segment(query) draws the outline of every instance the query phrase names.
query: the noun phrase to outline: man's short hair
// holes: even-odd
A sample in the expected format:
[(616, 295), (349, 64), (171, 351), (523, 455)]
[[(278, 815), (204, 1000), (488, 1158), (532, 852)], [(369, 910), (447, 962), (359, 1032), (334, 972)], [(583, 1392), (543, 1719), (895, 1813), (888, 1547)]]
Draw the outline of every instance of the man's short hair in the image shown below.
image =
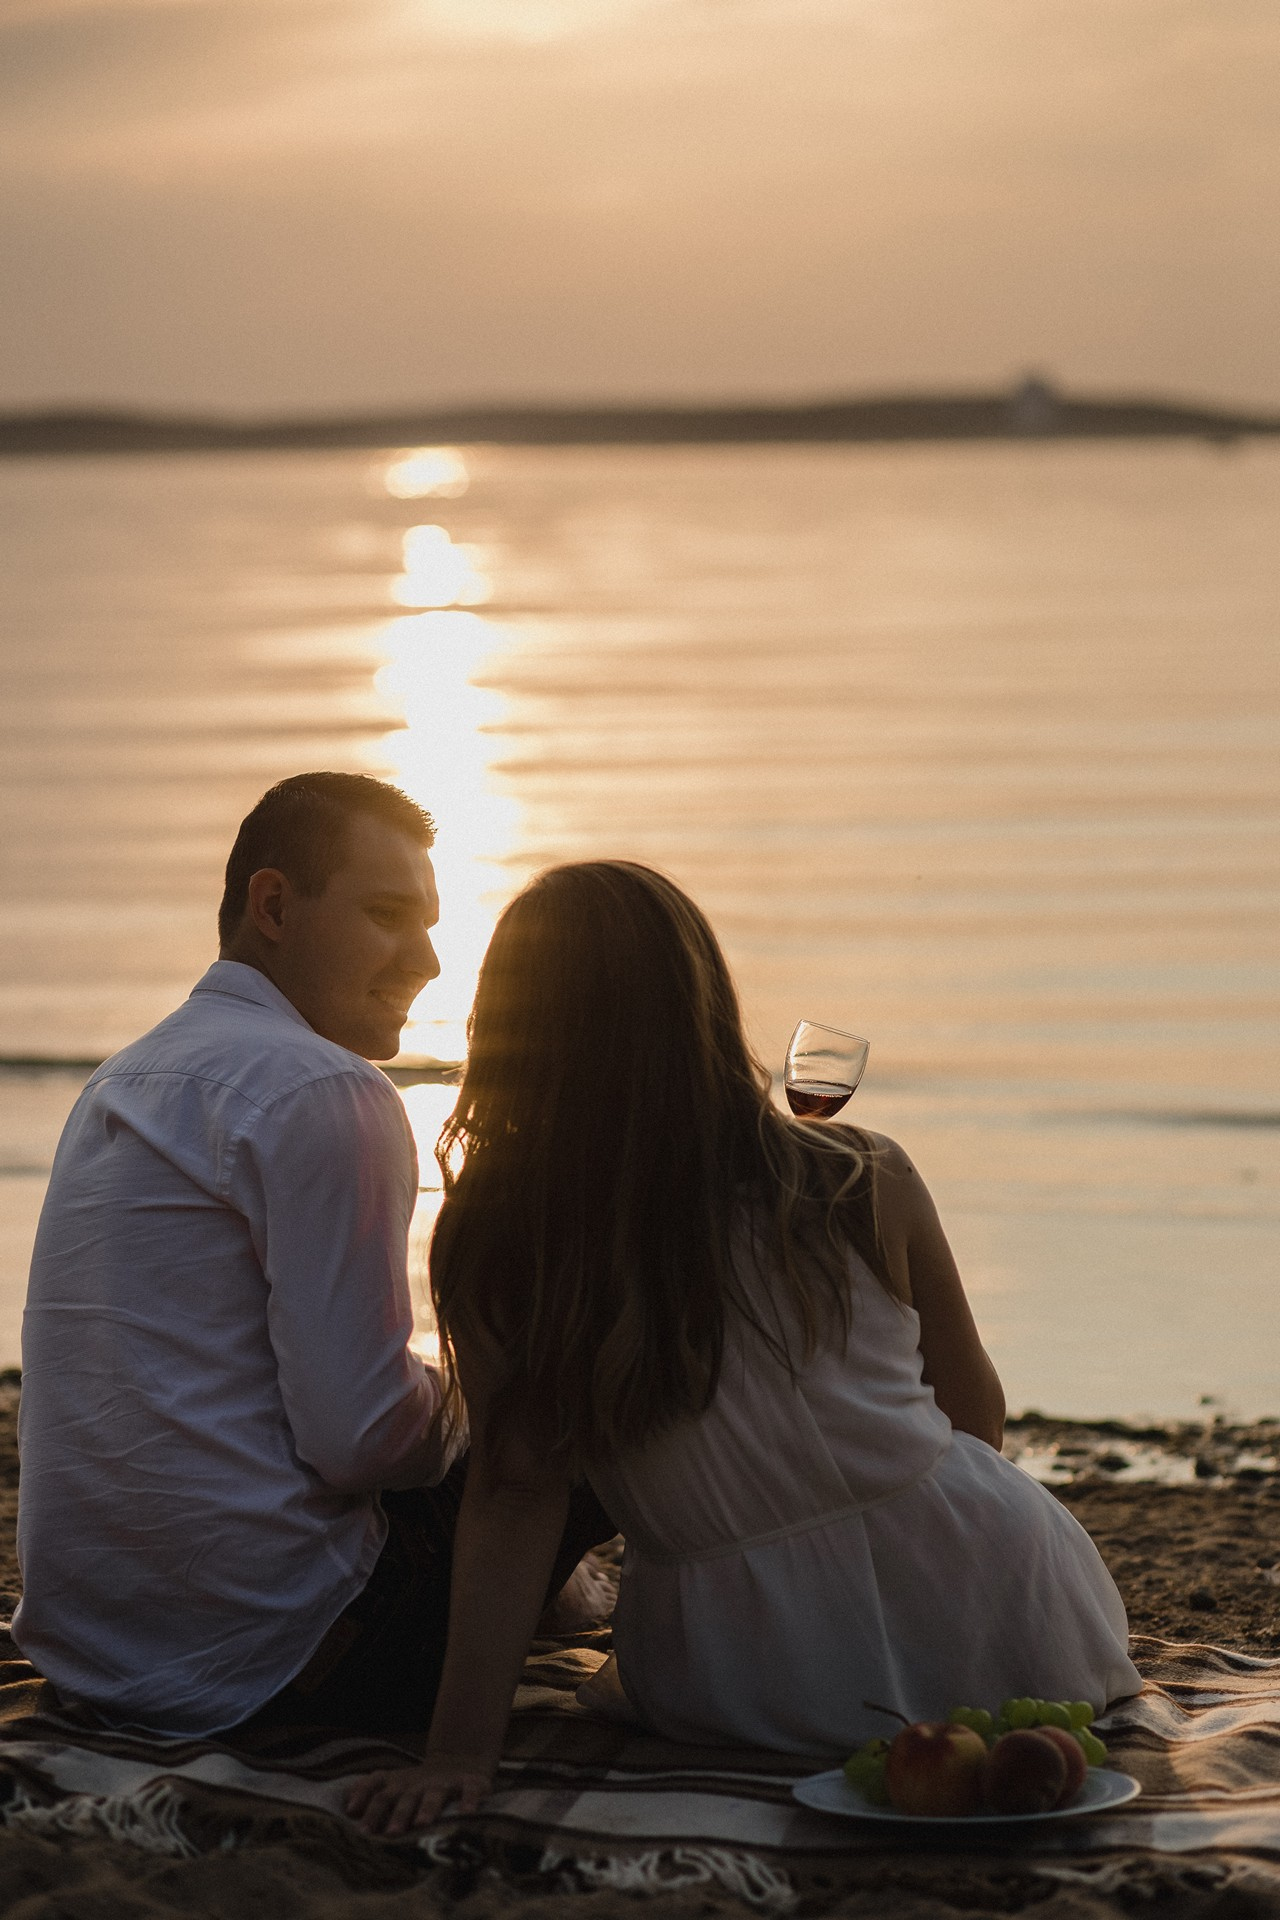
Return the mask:
[(221, 944), (226, 945), (238, 929), (246, 911), (250, 876), (264, 867), (280, 870), (301, 895), (319, 896), (343, 860), (347, 827), (355, 815), (369, 817), (396, 829), (430, 849), (435, 839), (433, 817), (396, 787), (366, 775), (322, 771), (294, 775), (269, 789), (242, 822), (228, 861), (217, 925)]

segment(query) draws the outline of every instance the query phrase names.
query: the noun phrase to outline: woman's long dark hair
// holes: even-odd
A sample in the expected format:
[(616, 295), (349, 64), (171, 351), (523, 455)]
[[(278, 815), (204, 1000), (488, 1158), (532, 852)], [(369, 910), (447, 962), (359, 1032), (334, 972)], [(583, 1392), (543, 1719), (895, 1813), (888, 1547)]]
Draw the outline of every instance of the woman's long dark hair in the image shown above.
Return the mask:
[(849, 1328), (849, 1246), (854, 1246), (888, 1286), (876, 1224), (870, 1143), (854, 1130), (792, 1121), (772, 1105), (769, 1076), (749, 1050), (730, 972), (705, 916), (671, 881), (642, 865), (606, 860), (551, 868), (536, 878), (502, 913), (485, 959), (469, 1024), (469, 1057), (456, 1108), (436, 1148), (447, 1194), (431, 1249), (431, 1282), (446, 1372), (455, 1391), (454, 1342), (470, 1333), (503, 1358), (486, 1430), (493, 1440), (518, 1413), (579, 1468), (597, 1456), (636, 1446), (678, 1417), (703, 1411), (717, 1388), (729, 1305), (749, 1314), (787, 1367), (797, 1364), (779, 1321), (763, 1325), (743, 1296), (734, 1261), (744, 1235), (781, 1275), (811, 1352), (827, 1307)]

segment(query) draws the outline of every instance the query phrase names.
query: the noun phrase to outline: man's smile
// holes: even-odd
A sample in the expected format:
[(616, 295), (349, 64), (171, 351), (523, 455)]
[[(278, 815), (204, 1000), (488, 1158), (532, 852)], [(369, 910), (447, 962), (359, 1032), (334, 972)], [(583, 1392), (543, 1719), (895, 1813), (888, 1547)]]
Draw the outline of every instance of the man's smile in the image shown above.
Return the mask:
[(412, 994), (407, 1000), (402, 996), (396, 996), (387, 990), (372, 989), (370, 995), (402, 1022), (407, 1019), (414, 996)]

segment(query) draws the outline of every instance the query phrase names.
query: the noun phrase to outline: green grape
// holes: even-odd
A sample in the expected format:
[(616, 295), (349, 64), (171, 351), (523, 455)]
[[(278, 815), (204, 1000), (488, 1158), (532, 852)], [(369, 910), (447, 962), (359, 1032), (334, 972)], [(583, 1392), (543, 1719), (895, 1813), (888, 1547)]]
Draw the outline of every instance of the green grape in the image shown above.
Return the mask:
[(1008, 1700), (1001, 1709), (1001, 1715), (1011, 1729), (1031, 1728), (1037, 1724), (1039, 1703), (1030, 1697), (1022, 1697)]
[(883, 1759), (878, 1765), (874, 1773), (868, 1777), (863, 1789), (866, 1798), (874, 1805), (887, 1806), (890, 1802), (886, 1784), (886, 1771)]
[(851, 1784), (858, 1784), (865, 1775), (883, 1763), (888, 1750), (888, 1743), (881, 1737), (866, 1743), (845, 1761), (843, 1771)]
[(1073, 1729), (1087, 1728), (1092, 1724), (1094, 1713), (1090, 1703), (1083, 1701), (1069, 1702), (1067, 1709), (1071, 1725)]
[(1075, 1734), (1082, 1747), (1089, 1766), (1103, 1766), (1107, 1758), (1107, 1750), (1103, 1742), (1088, 1729), (1075, 1729)]
[(1042, 1726), (1051, 1726), (1070, 1731), (1072, 1724), (1068, 1707), (1061, 1703), (1048, 1701), (1041, 1704), (1038, 1723)]
[(948, 1715), (948, 1724), (959, 1725), (977, 1731), (981, 1731), (982, 1725), (990, 1723), (990, 1716), (982, 1709), (961, 1706), (952, 1709)]
[(951, 1710), (948, 1716), (948, 1723), (966, 1727), (988, 1741), (993, 1738), (995, 1723), (990, 1712), (984, 1708), (973, 1708), (962, 1706)]
[(888, 1801), (884, 1783), (885, 1765), (889, 1743), (881, 1737), (868, 1742), (845, 1761), (843, 1771), (850, 1786), (859, 1791), (874, 1804), (884, 1804)]

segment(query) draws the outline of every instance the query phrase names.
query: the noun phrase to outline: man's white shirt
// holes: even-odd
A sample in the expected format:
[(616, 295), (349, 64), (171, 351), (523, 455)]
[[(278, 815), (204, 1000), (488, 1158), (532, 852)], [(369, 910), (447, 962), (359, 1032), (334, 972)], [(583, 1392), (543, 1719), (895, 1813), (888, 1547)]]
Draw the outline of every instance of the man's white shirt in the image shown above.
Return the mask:
[(36, 1240), (24, 1321), (19, 1550), (25, 1593), (12, 1627), (17, 1645), (68, 1700), (88, 1703), (110, 1723), (161, 1733), (206, 1734), (243, 1720), (303, 1668), (330, 1625), (367, 1582), (387, 1533), (376, 1490), (438, 1481), (447, 1463), (441, 1433), (430, 1430), (440, 1397), (438, 1378), (412, 1355), (406, 1243), (417, 1190), (416, 1154), (402, 1103), (377, 1068), (317, 1034), (263, 974), (240, 963), (217, 961), (175, 1013), (94, 1073), (71, 1114), (58, 1149)]

